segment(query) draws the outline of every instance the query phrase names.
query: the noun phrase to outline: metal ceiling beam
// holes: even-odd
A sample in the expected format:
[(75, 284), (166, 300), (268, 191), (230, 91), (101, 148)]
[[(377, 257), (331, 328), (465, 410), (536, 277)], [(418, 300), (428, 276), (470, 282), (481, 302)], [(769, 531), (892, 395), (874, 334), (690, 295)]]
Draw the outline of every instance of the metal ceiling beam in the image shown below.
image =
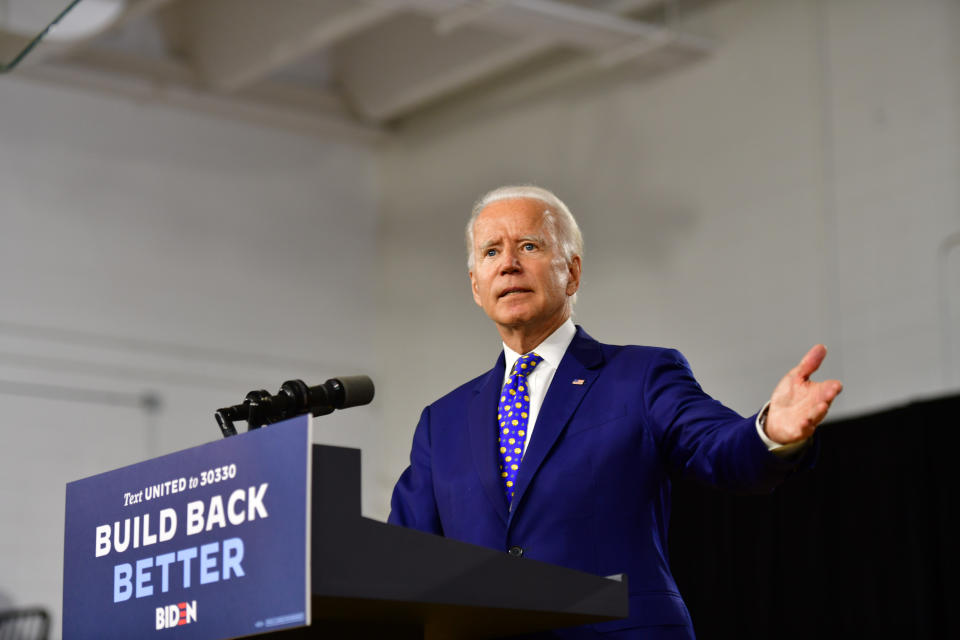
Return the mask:
[[(456, 92), (559, 49), (579, 50), (581, 55), (567, 64), (555, 64), (535, 76), (503, 88), (511, 95), (518, 90), (524, 95), (639, 58), (664, 46), (680, 52), (706, 52), (711, 46), (706, 40), (662, 26), (620, 16), (664, 4), (662, 0), (608, 0), (588, 4), (603, 10), (549, 0), (254, 0), (131, 0), (120, 26), (138, 19), (158, 21), (174, 59), (163, 61), (147, 60), (150, 50), (123, 54), (96, 49), (97, 41), (80, 43), (73, 52), (62, 52), (30, 74), (38, 78), (59, 78), (71, 85), (95, 87), (148, 101), (187, 106), (195, 109), (302, 130), (333, 131), (361, 140), (380, 137), (375, 128), (356, 123), (331, 88), (319, 86), (326, 72), (313, 70), (329, 59), (338, 85), (359, 117), (376, 124), (394, 121)], [(268, 82), (272, 74), (284, 79), (283, 71), (299, 60), (308, 73), (290, 83)]]
[(402, 3), (381, 3), (358, 0), (219, 0), (182, 0), (173, 4), (162, 12), (163, 23), (170, 40), (210, 86), (222, 91), (234, 91), (259, 81), (278, 69), (375, 24), (402, 7)]
[(385, 24), (366, 31), (334, 48), (331, 53), (340, 84), (356, 111), (367, 120), (379, 123), (387, 122), (466, 85), (524, 61), (549, 47), (549, 43), (535, 37), (520, 39), (470, 27), (464, 27), (448, 38), (436, 34), (432, 17), (404, 13)]
[[(464, 0), (402, 0), (411, 6), (440, 13), (438, 24), (453, 20), (460, 25), (469, 23), (493, 28), (504, 33), (511, 33), (521, 36), (532, 34), (552, 38), (563, 44), (589, 51), (600, 52), (621, 46), (628, 40), (649, 39), (666, 40), (695, 49), (708, 49), (711, 43), (704, 38), (663, 26), (631, 19), (613, 13), (550, 0), (483, 0), (477, 3)], [(622, 14), (655, 4), (647, 0), (623, 0), (613, 5)]]
[(270, 85), (266, 83), (229, 95), (209, 91), (191, 68), (177, 62), (142, 58), (130, 55), (92, 50), (76, 53), (72, 58), (21, 70), (17, 76), (28, 79), (126, 97), (139, 103), (172, 106), (253, 123), (339, 139), (356, 144), (375, 144), (386, 136), (383, 131), (357, 122), (345, 109), (339, 96), (328, 91)]
[[(711, 43), (704, 38), (594, 10), (547, 0), (484, 0), (476, 3), (463, 0), (397, 0), (393, 3), (419, 10), (419, 14), (404, 14), (342, 42), (333, 51), (338, 76), (354, 107), (367, 119), (381, 123), (400, 118), (440, 98), (562, 46), (583, 50), (586, 59), (577, 62), (576, 74), (566, 72), (552, 75), (557, 79), (582, 74), (586, 68), (603, 69), (635, 59), (665, 45), (700, 54), (710, 49)], [(622, 0), (614, 4), (619, 11), (633, 11), (651, 4), (650, 0)]]

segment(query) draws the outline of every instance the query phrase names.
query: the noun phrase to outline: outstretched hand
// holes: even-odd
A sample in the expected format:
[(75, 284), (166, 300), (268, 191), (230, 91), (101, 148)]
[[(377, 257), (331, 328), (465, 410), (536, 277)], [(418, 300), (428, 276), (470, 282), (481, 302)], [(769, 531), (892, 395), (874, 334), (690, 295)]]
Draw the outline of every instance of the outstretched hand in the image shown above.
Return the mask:
[(842, 390), (842, 383), (837, 380), (828, 380), (821, 382), (811, 381), (810, 377), (819, 367), (826, 355), (826, 349), (821, 343), (811, 348), (796, 367), (790, 370), (781, 380), (773, 391), (765, 424), (765, 430), (768, 437), (777, 443), (788, 444), (805, 440), (811, 436), (819, 423), (824, 419), (832, 402)]

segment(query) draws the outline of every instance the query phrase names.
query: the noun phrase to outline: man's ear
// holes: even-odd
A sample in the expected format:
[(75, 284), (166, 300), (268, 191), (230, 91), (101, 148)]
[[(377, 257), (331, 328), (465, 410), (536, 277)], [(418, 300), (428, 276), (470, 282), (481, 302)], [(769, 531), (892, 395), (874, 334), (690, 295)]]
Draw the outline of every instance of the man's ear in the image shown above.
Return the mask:
[(475, 302), (478, 306), (482, 306), (481, 300), (479, 294), (478, 283), (475, 276), (472, 270), (468, 272), (471, 283), (471, 290)]
[(568, 264), (568, 280), (566, 288), (566, 292), (568, 296), (571, 296), (578, 291), (580, 283), (582, 264), (581, 257), (577, 255), (572, 258)]

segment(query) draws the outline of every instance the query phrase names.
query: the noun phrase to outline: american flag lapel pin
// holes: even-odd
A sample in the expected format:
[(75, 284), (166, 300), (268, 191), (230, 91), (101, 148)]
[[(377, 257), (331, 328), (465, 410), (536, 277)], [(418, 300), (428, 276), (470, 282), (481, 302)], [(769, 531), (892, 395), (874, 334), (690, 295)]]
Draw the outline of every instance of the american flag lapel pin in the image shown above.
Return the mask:
[(574, 379), (572, 382), (573, 385), (583, 385), (585, 381), (586, 380), (582, 379), (578, 378), (579, 379)]

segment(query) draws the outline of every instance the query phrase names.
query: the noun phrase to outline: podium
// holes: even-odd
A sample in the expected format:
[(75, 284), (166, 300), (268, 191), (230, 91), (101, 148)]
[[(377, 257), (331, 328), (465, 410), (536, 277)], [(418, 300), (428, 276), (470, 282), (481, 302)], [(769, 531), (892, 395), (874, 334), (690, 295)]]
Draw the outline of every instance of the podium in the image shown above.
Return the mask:
[(238, 637), (442, 639), (495, 638), (611, 620), (629, 615), (626, 578), (604, 578), (365, 518), (361, 514), (360, 450), (312, 444), (311, 420), (305, 416), (67, 484), (64, 567), (64, 639), (69, 640), (142, 637), (200, 640)]
[(513, 557), (506, 553), (367, 519), (360, 515), (360, 451), (313, 444), (312, 515), (312, 626), (256, 637), (297, 638), (321, 637), (441, 639), (452, 638), (495, 638), (510, 634), (521, 634), (620, 618), (628, 615), (627, 579), (600, 577), (528, 559)]

